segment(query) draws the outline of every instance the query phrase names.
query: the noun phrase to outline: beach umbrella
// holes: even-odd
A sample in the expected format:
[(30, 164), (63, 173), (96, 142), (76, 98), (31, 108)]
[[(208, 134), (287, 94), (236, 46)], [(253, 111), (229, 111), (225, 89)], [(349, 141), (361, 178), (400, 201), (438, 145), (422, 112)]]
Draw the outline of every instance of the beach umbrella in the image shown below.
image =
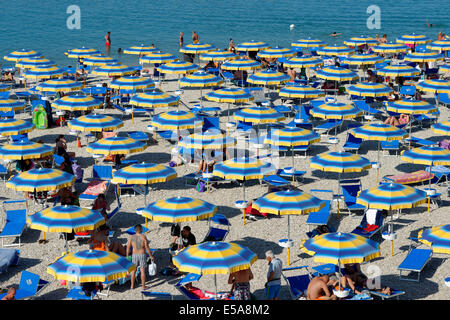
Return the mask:
[(92, 70), (92, 74), (108, 77), (115, 76), (123, 76), (133, 74), (136, 70), (132, 67), (131, 67), (117, 63), (113, 64), (108, 64), (100, 66), (99, 67)]
[(365, 45), (370, 46), (374, 46), (378, 45), (379, 41), (374, 38), (362, 35), (359, 37), (353, 37), (345, 41), (344, 42), (345, 45), (353, 47), (357, 47)]
[(178, 176), (175, 170), (169, 167), (160, 164), (148, 163), (144, 163), (133, 164), (113, 172), (113, 179), (110, 181), (115, 184), (134, 184), (145, 185), (144, 202), (145, 206), (147, 205), (146, 198), (147, 193), (149, 184), (156, 183), (166, 182), (174, 179)]
[[(360, 191), (357, 196), (356, 203), (366, 206), (367, 208), (371, 208), (390, 211), (392, 210), (412, 208), (424, 203), (427, 201), (427, 196), (425, 192), (405, 185), (394, 183), (384, 183), (375, 187)], [(391, 240), (391, 257), (393, 254), (393, 241), (395, 237), (395, 233), (393, 227), (392, 214), (391, 216), (391, 222), (387, 234), (386, 239)]]
[(38, 79), (48, 79), (62, 77), (67, 73), (65, 70), (59, 67), (55, 66), (42, 66), (40, 67), (34, 67), (36, 68), (26, 70), (23, 74), (25, 78), (33, 78), (37, 80)]
[(354, 49), (352, 49), (346, 46), (342, 45), (338, 45), (334, 45), (326, 46), (318, 48), (316, 52), (320, 55), (335, 56), (345, 56), (354, 53)]
[(450, 135), (450, 121), (444, 121), (444, 122), (433, 124), (431, 126), (431, 130), (432, 132), (444, 135)]
[(25, 107), (25, 102), (17, 100), (11, 99), (0, 98), (0, 111), (8, 111), (13, 110), (11, 111), (23, 110)]
[[(286, 191), (282, 191), (269, 193), (259, 198), (253, 202), (252, 207), (261, 212), (278, 215), (288, 215), (288, 231), (286, 240), (292, 244), (292, 241), (290, 237), (290, 215), (296, 215), (307, 214), (313, 212), (317, 212), (325, 206), (325, 203), (321, 200), (315, 197), (297, 190), (290, 190)], [(290, 246), (288, 246), (288, 265), (290, 265)]]
[(444, 54), (428, 50), (420, 50), (422, 51), (417, 51), (409, 53), (404, 57), (404, 61), (416, 62), (419, 63), (430, 62), (443, 61), (445, 57)]
[(354, 72), (348, 69), (340, 67), (334, 66), (329, 66), (322, 69), (317, 70), (315, 71), (316, 75), (319, 79), (322, 79), (331, 81), (335, 81), (336, 85), (335, 97), (336, 95), (337, 97), (337, 83), (340, 82), (349, 81), (353, 81), (358, 79), (358, 75)]
[(173, 62), (178, 60), (178, 57), (169, 53), (163, 53), (153, 52), (139, 58), (139, 61), (141, 64), (144, 63), (154, 64), (159, 63), (157, 64)]
[(277, 46), (269, 48), (259, 51), (257, 55), (261, 58), (276, 58), (291, 57), (296, 55), (297, 53), (296, 51), (291, 49)]
[(21, 59), (16, 62), (16, 68), (32, 69), (36, 67), (49, 66), (55, 66), (56, 64), (52, 61), (48, 59), (44, 58), (23, 58), (25, 59)]
[(285, 119), (284, 115), (276, 111), (275, 109), (267, 107), (247, 107), (249, 108), (244, 108), (234, 113), (234, 119), (238, 121), (246, 122), (250, 122), (255, 124), (268, 123), (276, 123)]
[(131, 90), (134, 92), (139, 89), (154, 88), (155, 86), (154, 82), (151, 79), (143, 77), (137, 76), (126, 76), (116, 79), (112, 80), (109, 86), (109, 87), (113, 89), (126, 90)]
[(421, 35), (413, 33), (411, 34), (409, 34), (403, 35), (395, 40), (399, 43), (409, 44), (411, 45), (424, 44), (432, 42), (432, 40), (428, 37), (424, 35)]
[(40, 168), (38, 169), (32, 169), (18, 174), (14, 176), (6, 183), (6, 187), (7, 187), (16, 191), (30, 192), (49, 191), (72, 186), (75, 180), (74, 175), (65, 172), (57, 169)]
[(191, 43), (193, 44), (188, 44), (182, 47), (179, 51), (183, 53), (198, 54), (205, 53), (216, 49), (216, 47), (210, 44), (202, 43)]
[(116, 64), (120, 62), (116, 59), (115, 59), (108, 56), (98, 55), (96, 56), (90, 56), (83, 59), (83, 63), (84, 65), (93, 66), (102, 66), (110, 64)]
[(47, 267), (47, 273), (51, 274), (57, 280), (64, 280), (76, 283), (97, 282), (105, 282), (124, 278), (136, 269), (135, 265), (130, 261), (124, 257), (112, 252), (100, 250), (85, 250), (74, 253), (70, 253), (57, 259)]
[(240, 58), (236, 59), (235, 59), (224, 62), (221, 66), (221, 69), (226, 70), (252, 70), (261, 68), (262, 64), (259, 62), (251, 59)]
[(281, 72), (276, 71), (272, 70), (262, 70), (264, 71), (260, 71), (256, 72), (248, 77), (247, 82), (254, 84), (258, 84), (266, 86), (266, 85), (270, 86), (271, 85), (279, 85), (285, 83), (289, 81), (289, 76)]
[(425, 146), (421, 147), (415, 148), (408, 150), (402, 152), (401, 160), (412, 163), (417, 164), (430, 165), (430, 171), (429, 186), (427, 191), (428, 195), (428, 211), (430, 211), (430, 203), (432, 192), (431, 186), (431, 182), (432, 176), (431, 174), (433, 165), (450, 165), (450, 150), (444, 149), (439, 147), (429, 146)]
[(125, 137), (119, 137), (115, 137), (103, 138), (87, 146), (86, 151), (93, 154), (112, 155), (122, 155), (134, 153), (143, 151), (147, 148), (147, 144), (144, 142)]
[(412, 76), (421, 74), (419, 73), (421, 72), (417, 69), (408, 65), (389, 65), (387, 66), (382, 68), (378, 70), (377, 69), (377, 74), (383, 76), (394, 77)]
[(44, 92), (68, 92), (80, 90), (83, 86), (83, 84), (79, 82), (66, 78), (61, 78), (57, 79), (51, 79), (39, 84), (35, 87), (36, 90)]
[(355, 85), (352, 85), (346, 88), (347, 93), (351, 95), (359, 96), (364, 97), (386, 97), (391, 94), (393, 90), (389, 87), (381, 83), (360, 82)]
[(6, 92), (11, 90), (11, 85), (7, 84), (0, 84), (0, 92)]
[(447, 40), (441, 40), (435, 41), (427, 45), (427, 49), (439, 51), (449, 51), (450, 49), (450, 40), (446, 39)]
[(18, 62), (21, 59), (31, 58), (35, 59), (42, 58), (42, 54), (33, 50), (23, 49), (15, 51), (14, 51), (4, 56), (4, 59), (8, 61)]
[(223, 103), (228, 103), (228, 116), (227, 121), (229, 121), (230, 109), (230, 103), (234, 103), (232, 104), (247, 102), (254, 100), (254, 97), (249, 93), (239, 88), (221, 88), (211, 92), (208, 92), (205, 96), (206, 99), (212, 101)]
[(320, 57), (310, 56), (302, 56), (300, 57), (293, 57), (286, 60), (287, 61), (283, 63), (283, 66), (293, 68), (306, 68), (323, 66), (323, 61)]
[[(334, 233), (328, 233), (316, 236), (310, 239), (303, 239), (300, 248), (302, 251), (314, 257), (314, 262), (325, 263), (331, 263), (338, 266), (339, 274), (339, 278), (341, 277), (341, 264), (358, 263), (367, 262), (380, 256), (380, 248), (378, 243), (374, 241), (352, 233), (345, 233), (338, 232)], [(339, 281), (338, 291), (334, 290), (334, 293), (341, 292), (341, 281)]]
[(117, 129), (123, 127), (123, 122), (120, 120), (111, 116), (91, 113), (84, 116), (81, 116), (68, 122), (68, 126), (73, 130), (78, 131), (97, 132), (108, 131), (112, 131)]
[(439, 72), (446, 73), (450, 73), (450, 65), (448, 64), (444, 65), (443, 65), (439, 67)]
[(150, 46), (146, 46), (142, 44), (138, 46), (133, 46), (128, 48), (123, 51), (125, 54), (140, 55), (146, 55), (159, 52), (160, 50), (152, 45)]
[(266, 49), (271, 47), (267, 43), (260, 41), (251, 40), (251, 41), (241, 43), (235, 46), (236, 51), (245, 52), (254, 51), (258, 51)]
[(399, 43), (394, 43), (390, 43), (380, 44), (371, 48), (373, 52), (380, 53), (384, 54), (393, 53), (407, 52), (409, 49), (409, 47), (403, 44)]
[(0, 119), (0, 135), (5, 136), (17, 135), (25, 133), (31, 132), (34, 128), (35, 127), (33, 123), (19, 119), (7, 118), (5, 119)]
[(442, 225), (438, 226), (419, 231), (418, 237), (418, 241), (419, 241), (427, 245), (432, 247), (433, 252), (438, 253), (443, 253), (450, 254), (450, 224)]
[(295, 146), (308, 145), (313, 143), (320, 142), (320, 135), (317, 133), (306, 129), (294, 127), (287, 127), (280, 129), (271, 129), (269, 135), (265, 138), (264, 143), (269, 144), (273, 146), (281, 146), (290, 147), (292, 150), (292, 185), (294, 185), (295, 171), (294, 148)]
[(179, 98), (175, 96), (172, 96), (168, 94), (158, 90), (154, 90), (154, 91), (142, 93), (139, 93), (130, 98), (130, 105), (145, 108), (150, 108), (165, 107), (174, 106), (179, 104)]
[(325, 92), (319, 89), (312, 87), (304, 85), (298, 85), (294, 84), (294, 85), (289, 84), (284, 87), (280, 89), (279, 90), (279, 96), (281, 97), (294, 98), (299, 98), (300, 100), (300, 105), (302, 105), (302, 99), (306, 98), (307, 99), (311, 99), (325, 96)]
[(416, 88), (422, 91), (435, 93), (435, 95), (439, 93), (450, 93), (450, 81), (448, 80), (436, 79), (427, 79), (416, 84)]
[(261, 179), (265, 176), (277, 173), (275, 167), (271, 164), (258, 159), (246, 157), (240, 157), (227, 160), (223, 162), (219, 163), (214, 166), (213, 175), (226, 179), (234, 179), (243, 181), (243, 201), (236, 202), (236, 205), (243, 210), (243, 223), (245, 226), (245, 209), (247, 205), (247, 201), (245, 199), (245, 181), (253, 179)]
[(37, 159), (42, 158), (53, 154), (53, 147), (43, 144), (37, 143), (30, 141), (19, 141), (17, 142), (13, 142), (9, 144), (4, 145), (0, 147), (0, 159), (7, 160), (14, 160)]
[(199, 69), (200, 68), (197, 64), (189, 63), (191, 62), (179, 61), (174, 61), (172, 62), (167, 63), (160, 65), (157, 69), (157, 70), (163, 73), (172, 74), (185, 74), (192, 73)]
[(102, 107), (103, 101), (97, 99), (91, 96), (81, 95), (71, 95), (69, 96), (65, 96), (61, 98), (56, 100), (52, 103), (52, 107), (60, 110), (64, 110), (72, 112), (75, 111), (86, 111)]
[(317, 48), (325, 46), (327, 44), (319, 39), (313, 39), (309, 37), (310, 38), (304, 39), (300, 39), (292, 43), (291, 44), (292, 47), (311, 48)]
[(196, 221), (212, 217), (217, 211), (217, 207), (211, 203), (198, 199), (178, 196), (157, 201), (150, 204), (143, 209), (142, 214), (145, 217), (155, 221), (173, 223), (177, 223), (191, 221)]
[[(27, 223), (29, 228), (42, 231), (43, 232), (56, 232), (67, 233), (89, 231), (94, 230), (105, 223), (105, 219), (99, 211), (92, 210), (72, 205), (62, 205), (48, 208), (27, 217)], [(67, 236), (65, 236), (65, 244), (66, 252), (69, 252), (67, 240)]]
[(179, 80), (179, 86), (186, 87), (192, 87), (200, 89), (200, 113), (202, 110), (202, 92), (203, 88), (216, 87), (220, 86), (224, 82), (222, 78), (213, 74), (207, 72), (203, 71), (197, 71), (191, 74), (186, 75), (186, 76)]
[(382, 62), (385, 59), (375, 54), (354, 54), (356, 55), (347, 56), (344, 60), (343, 58), (343, 62), (348, 64), (351, 65), (355, 65), (360, 66), (361, 70), (363, 70), (365, 77), (365, 71), (367, 67), (367, 66)]
[(217, 61), (221, 62), (227, 60), (235, 59), (239, 57), (234, 53), (230, 51), (222, 50), (213, 50), (215, 51), (211, 51), (201, 54), (200, 56), (200, 60), (211, 61)]
[(99, 55), (102, 53), (101, 52), (95, 49), (91, 48), (85, 48), (84, 46), (80, 48), (71, 49), (64, 53), (69, 58), (77, 58), (75, 59), (81, 58), (85, 58), (91, 56)]
[(215, 292), (217, 297), (217, 283), (216, 274), (226, 274), (236, 272), (242, 270), (249, 269), (252, 264), (258, 259), (257, 255), (246, 247), (235, 243), (219, 242), (205, 242), (205, 243), (189, 246), (181, 251), (175, 256), (173, 258), (173, 264), (182, 272), (188, 272), (198, 274), (214, 274)]

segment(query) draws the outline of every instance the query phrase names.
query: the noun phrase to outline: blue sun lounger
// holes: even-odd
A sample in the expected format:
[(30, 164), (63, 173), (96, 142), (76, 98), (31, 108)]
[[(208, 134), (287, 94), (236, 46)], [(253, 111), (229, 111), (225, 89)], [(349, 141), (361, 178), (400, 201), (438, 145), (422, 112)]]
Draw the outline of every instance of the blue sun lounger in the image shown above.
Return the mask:
[(394, 289), (391, 288), (391, 294), (389, 295), (373, 290), (369, 290), (370, 295), (379, 297), (380, 298), (383, 300), (395, 298), (399, 299), (400, 296), (405, 294), (405, 291)]
[[(420, 282), (420, 276), (421, 272), (432, 257), (432, 249), (424, 249), (412, 248), (408, 254), (398, 267), (400, 280), (404, 280), (415, 281)], [(413, 279), (403, 276), (402, 273), (406, 271), (413, 272), (417, 273), (417, 278)]]
[(332, 119), (329, 120), (323, 123), (318, 126), (314, 127), (313, 130), (319, 132), (317, 133), (328, 135), (330, 132), (332, 130), (339, 126), (341, 126), (343, 122), (342, 120)]
[(78, 300), (92, 300), (96, 297), (99, 299), (97, 290), (92, 291), (92, 292), (91, 296), (87, 296), (85, 292), (83, 291), (81, 286), (73, 286), (66, 296), (67, 299)]
[[(436, 184), (442, 183), (441, 180), (446, 180), (444, 181), (448, 184), (449, 179), (450, 175), (450, 169), (445, 166), (441, 165), (437, 165), (439, 166), (433, 166), (431, 169), (431, 173), (435, 175), (436, 179), (437, 179), (435, 183)], [(428, 166), (425, 170), (425, 171), (430, 172), (430, 168)]]
[[(288, 167), (281, 169), (277, 169), (277, 173), (275, 173), (281, 177), (283, 177), (286, 179), (292, 180), (292, 173), (285, 172), (293, 169), (291, 168), (293, 167)], [(294, 178), (297, 179), (301, 181), (306, 173), (306, 171), (296, 170), (295, 170), (294, 174)]]
[(307, 218), (306, 224), (311, 225), (327, 225), (331, 215), (331, 202), (333, 194), (332, 190), (311, 189), (310, 191), (312, 194), (317, 193), (323, 193), (321, 194), (329, 197), (329, 199), (323, 199), (323, 197), (319, 197), (319, 199), (323, 200), (325, 202), (325, 206), (323, 208), (316, 212), (311, 212), (308, 216), (308, 220)]
[[(175, 283), (175, 288), (186, 298), (189, 300), (215, 300), (214, 296), (208, 299), (205, 298), (203, 299), (196, 295), (192, 292), (187, 289), (184, 285), (191, 282), (197, 281), (203, 276), (201, 275), (196, 274), (192, 273), (189, 273), (176, 284)], [(224, 294), (226, 292), (217, 292), (218, 295)], [(231, 300), (235, 300), (233, 296), (232, 296), (228, 298)]]
[[(361, 222), (359, 226), (354, 229), (351, 233), (359, 235), (370, 239), (373, 236), (384, 228), (385, 220), (382, 214), (382, 210), (372, 209), (367, 209), (364, 214)], [(369, 232), (365, 231), (365, 230), (368, 225), (368, 220), (367, 215), (370, 214), (375, 214), (375, 223), (372, 224), (379, 226), (376, 229)]]
[[(43, 288), (49, 284), (47, 281), (40, 279), (40, 276), (25, 270), (21, 274), (19, 287), (16, 291), (16, 295), (15, 296), (16, 300), (31, 298), (37, 295)], [(7, 293), (0, 294), (0, 301), (4, 297)]]
[[(21, 246), (21, 236), (26, 226), (27, 208), (25, 200), (8, 200), (2, 202), (2, 210), (4, 214), (3, 218), (4, 220), (3, 228), (0, 234), (0, 238), (2, 239), (2, 247), (15, 246)], [(24, 208), (13, 210), (7, 210), (6, 205), (9, 204), (20, 204), (24, 206)], [(16, 243), (5, 245), (3, 240), (7, 238), (18, 238), (18, 244), (14, 244)]]
[(449, 106), (450, 104), (450, 94), (446, 93), (439, 93), (438, 96), (438, 102), (446, 106)]
[(371, 107), (368, 105), (366, 101), (362, 100), (353, 100), (353, 102), (357, 108), (358, 108), (363, 111), (367, 114), (377, 115), (382, 113), (383, 112), (379, 110)]
[(349, 132), (348, 131), (347, 138), (347, 139), (343, 147), (344, 151), (356, 151), (357, 154), (359, 150), (363, 140), (361, 138), (357, 138), (352, 134)]
[(350, 179), (346, 180), (340, 180), (339, 183), (340, 188), (344, 197), (344, 201), (347, 209), (351, 215), (354, 211), (360, 211), (365, 209), (366, 207), (357, 203), (356, 202), (356, 198), (358, 193), (362, 188), (361, 181), (358, 179)]
[(279, 176), (275, 175), (271, 175), (269, 176), (265, 176), (262, 180), (262, 182), (266, 183), (275, 188), (290, 188), (288, 187), (292, 184), (290, 182), (283, 178)]
[(147, 290), (142, 290), (141, 293), (142, 300), (144, 300), (144, 297), (147, 297), (160, 298), (164, 300), (173, 300), (173, 296), (170, 293), (166, 292), (158, 292)]
[[(231, 224), (227, 218), (222, 214), (215, 214), (208, 222), (209, 228), (207, 233), (203, 241), (201, 242), (214, 241), (224, 241), (229, 232)], [(212, 223), (222, 226), (223, 227), (224, 226), (227, 228), (220, 228), (213, 226), (212, 227)]]
[(398, 140), (393, 140), (395, 141), (381, 141), (380, 145), (382, 152), (383, 150), (383, 156), (384, 154), (385, 156), (384, 151), (390, 152), (388, 151), (395, 151), (397, 155), (400, 149), (400, 144)]
[[(301, 297), (306, 297), (306, 291), (310, 282), (312, 277), (308, 270), (308, 266), (300, 266), (298, 267), (294, 267), (286, 268), (282, 269), (282, 276), (283, 278), (289, 286), (289, 290), (292, 300), (297, 300)], [(299, 270), (304, 269), (309, 273), (300, 275), (292, 276), (287, 276), (284, 274), (288, 271)]]

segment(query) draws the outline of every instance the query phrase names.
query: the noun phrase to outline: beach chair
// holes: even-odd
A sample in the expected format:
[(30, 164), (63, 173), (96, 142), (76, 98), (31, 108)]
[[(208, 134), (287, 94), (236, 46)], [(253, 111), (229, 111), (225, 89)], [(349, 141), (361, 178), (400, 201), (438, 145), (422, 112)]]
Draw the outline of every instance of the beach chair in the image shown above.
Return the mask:
[(18, 265), (20, 254), (20, 250), (14, 249), (0, 248), (0, 274), (7, 271), (9, 266), (14, 266)]
[(135, 140), (146, 142), (148, 141), (148, 136), (145, 132), (137, 131), (130, 131), (132, 132), (127, 132), (127, 135), (131, 138)]
[(6, 183), (6, 179), (9, 173), (7, 168), (1, 164), (0, 165), (0, 176), (1, 176), (4, 183), (4, 184)]
[[(46, 281), (41, 279), (40, 280), (40, 276), (31, 272), (24, 270), (21, 274), (19, 285), (19, 289), (16, 290), (16, 294), (15, 296), (16, 300), (28, 299), (34, 297), (44, 288), (50, 283)], [(0, 294), (0, 301), (4, 296), (8, 293), (2, 293), (4, 294)]]
[(143, 301), (144, 299), (144, 297), (160, 298), (164, 300), (173, 300), (173, 296), (170, 293), (166, 292), (159, 292), (151, 291), (148, 289), (146, 290), (142, 290), (141, 293), (141, 297)]
[(91, 296), (87, 296), (85, 292), (83, 291), (81, 286), (75, 286), (73, 287), (72, 287), (66, 296), (67, 299), (76, 300), (94, 300), (95, 298), (100, 299), (98, 295), (98, 291), (96, 290), (92, 291)]
[(397, 156), (398, 156), (400, 149), (400, 144), (398, 140), (393, 140), (395, 141), (381, 141), (380, 145), (382, 152), (383, 156), (386, 156), (386, 151), (388, 156), (389, 154), (390, 151), (395, 151)]
[(400, 95), (405, 97), (407, 96), (411, 98), (415, 95), (416, 91), (416, 87), (414, 86), (402, 86), (399, 93), (400, 93)]
[[(92, 206), (92, 203), (95, 201), (99, 194), (105, 194), (105, 196), (108, 191), (110, 186), (110, 181), (112, 178), (112, 167), (110, 166), (98, 165), (94, 165), (92, 171), (92, 179), (84, 192), (80, 194), (79, 198), (81, 206), (85, 208)], [(90, 203), (89, 204), (81, 205), (81, 201)]]
[[(331, 203), (333, 196), (333, 190), (311, 189), (309, 192), (325, 202), (325, 206), (317, 212), (311, 212), (308, 216), (306, 223), (310, 229), (311, 224), (315, 226), (322, 225), (327, 225), (331, 216)], [(321, 197), (316, 194), (321, 194)]]
[(0, 111), (0, 118), (14, 118), (15, 114), (13, 110), (9, 110), (11, 111)]
[[(201, 242), (214, 241), (224, 241), (229, 232), (231, 224), (227, 218), (222, 214), (215, 214), (208, 222), (209, 229), (203, 241)], [(222, 226), (222, 228), (220, 228), (212, 226), (212, 223)], [(227, 227), (224, 230), (223, 226)]]
[[(450, 169), (445, 166), (441, 165), (437, 165), (439, 166), (433, 166), (431, 169), (431, 173), (434, 174), (436, 179), (437, 179), (435, 183), (437, 185), (442, 183), (441, 180), (445, 180), (445, 182), (448, 186), (448, 183), (450, 175)], [(428, 172), (430, 172), (430, 168), (428, 166), (425, 170)]]
[[(202, 275), (190, 273), (183, 278), (175, 284), (175, 288), (188, 300), (215, 300), (215, 293), (210, 291), (204, 291), (197, 288), (194, 290), (189, 290), (185, 285), (191, 282), (198, 281)], [(226, 292), (217, 292), (218, 296), (223, 300), (234, 300), (233, 296)]]
[(367, 102), (363, 100), (353, 100), (354, 105), (358, 108), (363, 111), (367, 114), (376, 115), (378, 115), (382, 113), (383, 112), (379, 110), (371, 107), (367, 104)]
[(56, 154), (54, 154), (53, 157), (54, 166), (60, 167), (64, 161), (64, 157), (60, 156)]
[(278, 189), (283, 190), (287, 188), (290, 188), (291, 184), (291, 182), (277, 175), (268, 175), (270, 176), (265, 176), (262, 180), (263, 183), (266, 183), (272, 187)]
[(448, 107), (450, 104), (450, 94), (448, 93), (439, 93), (437, 99), (438, 103)]
[[(400, 280), (404, 280), (420, 282), (420, 275), (422, 271), (431, 258), (432, 256), (432, 249), (422, 249), (414, 248), (413, 249), (411, 245), (405, 258), (398, 267)], [(417, 278), (412, 278), (402, 275), (402, 271), (403, 272), (417, 273)]]
[[(316, 229), (320, 227), (318, 227), (312, 230), (313, 231), (306, 232), (306, 234), (308, 238), (312, 238), (320, 234), (325, 234), (323, 232), (321, 233)], [(328, 227), (329, 231), (329, 233), (332, 233), (337, 231), (331, 226), (325, 225)], [(327, 231), (326, 233), (328, 233)]]
[(338, 119), (331, 119), (319, 125), (314, 127), (313, 130), (319, 133), (319, 134), (323, 134), (327, 136), (329, 135), (330, 131), (342, 125), (343, 121)]
[(362, 205), (356, 203), (356, 199), (358, 192), (362, 190), (361, 181), (358, 179), (350, 179), (346, 180), (339, 180), (339, 186), (343, 196), (347, 211), (351, 214), (356, 211), (360, 211), (365, 209), (366, 207)]
[(394, 175), (384, 176), (382, 179), (383, 181), (390, 182), (407, 185), (412, 184), (421, 183), (423, 184), (431, 179), (434, 179), (434, 174), (424, 170), (420, 170), (413, 172)]
[[(360, 224), (354, 229), (351, 233), (359, 235), (370, 239), (374, 235), (382, 230), (385, 226), (385, 220), (381, 210), (373, 209), (367, 209), (364, 214)], [(377, 227), (370, 228), (370, 224)]]
[[(306, 291), (311, 280), (312, 276), (309, 271), (307, 266), (301, 266), (297, 267), (291, 267), (282, 269), (282, 276), (288, 285), (289, 286), (289, 290), (292, 300), (299, 300), (302, 296), (302, 298), (306, 299), (307, 293)], [(297, 270), (301, 270), (304, 269), (308, 272), (305, 274), (293, 276), (286, 276), (285, 272)]]
[(373, 290), (369, 290), (369, 294), (380, 298), (383, 300), (397, 298), (398, 301), (400, 297), (400, 296), (405, 294), (405, 291), (395, 289), (391, 288), (391, 294), (389, 295)]
[[(276, 174), (285, 179), (290, 181), (291, 179), (292, 181), (292, 173), (288, 173), (292, 170), (292, 167), (288, 167), (281, 169), (277, 169), (277, 170)], [(306, 171), (296, 170), (295, 169), (294, 175), (294, 179), (296, 179), (300, 182), (302, 181), (304, 176), (306, 173)], [(295, 149), (294, 147), (294, 151), (298, 151)]]
[[(2, 239), (2, 247), (17, 246), (18, 244), (19, 248), (21, 244), (21, 236), (26, 226), (27, 208), (26, 200), (7, 200), (2, 202), (2, 210), (4, 214), (2, 221), (4, 219), (3, 228), (0, 234), (0, 238)], [(7, 238), (13, 238), (18, 239), (18, 243), (16, 244), (14, 243), (5, 245), (3, 240)], [(11, 204), (18, 205), (23, 208), (12, 210), (6, 208)]]
[(238, 121), (237, 124), (236, 129), (236, 133), (241, 136), (245, 136), (250, 134), (252, 130), (252, 123), (248, 122), (246, 122)]
[(357, 154), (361, 146), (363, 140), (360, 138), (353, 137), (355, 136), (349, 132), (347, 134), (347, 139), (343, 147), (344, 151), (356, 151)]

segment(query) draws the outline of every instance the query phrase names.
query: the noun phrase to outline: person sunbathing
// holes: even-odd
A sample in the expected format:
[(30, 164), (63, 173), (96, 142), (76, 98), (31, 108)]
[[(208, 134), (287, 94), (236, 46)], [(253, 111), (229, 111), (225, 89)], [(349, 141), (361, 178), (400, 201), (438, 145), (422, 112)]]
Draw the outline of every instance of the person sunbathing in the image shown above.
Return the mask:
[(99, 194), (93, 205), (92, 210), (98, 210), (103, 216), (106, 222), (108, 220), (107, 211), (108, 210), (110, 210), (110, 206), (109, 205), (104, 194)]
[(88, 243), (92, 244), (94, 250), (108, 251), (116, 253), (122, 256), (126, 256), (126, 246), (124, 246), (118, 241), (113, 241), (108, 244), (109, 240), (108, 235), (109, 237), (110, 228), (106, 225), (102, 225), (96, 230), (92, 231), (91, 238)]
[(348, 287), (356, 294), (360, 294), (362, 293), (358, 290), (357, 290), (355, 286), (355, 282), (347, 275), (343, 275), (340, 279), (340, 282), (336, 275), (333, 274), (329, 276), (329, 281), (327, 285), (337, 289), (339, 288), (339, 281), (340, 283), (340, 287), (343, 288), (348, 288)]
[(314, 277), (310, 282), (307, 288), (307, 300), (336, 300), (337, 298), (335, 295), (330, 292), (328, 287), (329, 277), (328, 275), (321, 275), (323, 276)]
[(14, 287), (10, 287), (7, 292), (7, 294), (0, 300), (16, 300), (15, 297), (16, 293), (16, 289)]
[(366, 283), (367, 281), (367, 276), (363, 274), (360, 268), (360, 264), (359, 263), (355, 263), (353, 264), (344, 264), (345, 273), (346, 277), (352, 281), (356, 286), (363, 287), (367, 287)]
[(409, 116), (405, 114), (401, 114), (398, 119), (394, 116), (389, 117), (385, 120), (384, 124), (388, 124), (390, 125), (397, 126), (409, 123), (410, 119), (410, 117)]

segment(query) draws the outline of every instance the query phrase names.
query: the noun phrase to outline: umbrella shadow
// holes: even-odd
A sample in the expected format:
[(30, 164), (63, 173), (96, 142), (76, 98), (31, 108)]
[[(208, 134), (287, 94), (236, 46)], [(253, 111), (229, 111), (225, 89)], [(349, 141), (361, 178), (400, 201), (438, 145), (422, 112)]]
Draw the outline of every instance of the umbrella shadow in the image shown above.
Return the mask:
[(416, 172), (414, 171), (424, 170), (425, 166), (424, 165), (408, 163), (401, 163), (395, 167), (395, 169), (401, 172), (407, 173)]
[(257, 255), (258, 259), (265, 259), (265, 252), (269, 250), (273, 250), (272, 251), (275, 255), (280, 254), (284, 251), (283, 250), (277, 243), (271, 241), (267, 241), (263, 239), (245, 236), (243, 239), (234, 241), (232, 242), (246, 247), (253, 251)]
[(426, 298), (426, 297), (439, 291), (439, 285), (435, 282), (428, 280), (426, 274), (430, 268), (429, 269), (429, 264), (422, 272), (420, 282), (406, 281), (400, 280), (399, 276), (391, 274), (387, 275), (381, 275), (381, 286), (388, 286), (396, 289), (405, 291), (405, 295), (402, 296), (402, 299), (409, 300), (414, 300)]
[(65, 288), (58, 288), (58, 289), (48, 292), (44, 294), (41, 294), (34, 298), (37, 300), (60, 300), (65, 299), (69, 291)]
[(19, 261), (17, 266), (10, 266), (8, 267), (8, 271), (1, 274), (0, 275), (0, 283), (4, 283), (17, 274), (21, 272), (37, 265), (43, 261), (40, 259), (39, 259), (19, 257)]

